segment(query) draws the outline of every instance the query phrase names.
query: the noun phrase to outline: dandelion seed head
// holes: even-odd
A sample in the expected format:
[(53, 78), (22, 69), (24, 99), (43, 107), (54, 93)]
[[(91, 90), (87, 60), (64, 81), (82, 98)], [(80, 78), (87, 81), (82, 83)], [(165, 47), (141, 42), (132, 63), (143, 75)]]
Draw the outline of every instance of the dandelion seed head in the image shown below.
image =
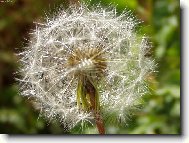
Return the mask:
[(35, 29), (32, 34), (31, 42), (28, 47), (26, 47), (23, 53), (20, 53), (21, 57), (20, 61), (22, 64), (20, 71), (22, 75), (22, 79), (20, 79), (22, 95), (34, 98), (34, 106), (40, 110), (42, 114), (46, 116), (49, 120), (56, 119), (62, 123), (67, 125), (66, 129), (71, 129), (80, 122), (90, 122), (93, 118), (90, 112), (87, 112), (78, 108), (76, 99), (77, 83), (78, 83), (77, 78), (81, 75), (90, 76), (96, 83), (100, 96), (99, 102), (102, 111), (102, 115), (107, 116), (109, 113), (117, 115), (117, 120), (126, 121), (131, 109), (134, 109), (139, 102), (141, 98), (148, 90), (145, 77), (154, 71), (154, 61), (150, 57), (144, 56), (150, 51), (151, 47), (146, 36), (139, 37), (135, 29), (140, 22), (134, 18), (130, 12), (125, 11), (119, 15), (115, 12), (117, 8), (111, 7), (106, 9), (99, 6), (97, 7), (89, 8), (86, 4), (82, 4), (78, 7), (73, 6), (65, 10), (61, 9), (58, 13), (51, 18), (47, 18), (46, 22), (42, 24), (37, 24)]

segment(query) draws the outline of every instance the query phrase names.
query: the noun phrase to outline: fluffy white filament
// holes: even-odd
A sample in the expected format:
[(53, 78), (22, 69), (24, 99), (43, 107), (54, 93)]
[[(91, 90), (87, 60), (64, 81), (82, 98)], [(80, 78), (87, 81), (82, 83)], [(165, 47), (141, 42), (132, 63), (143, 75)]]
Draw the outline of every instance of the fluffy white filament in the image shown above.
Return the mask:
[(93, 118), (91, 114), (78, 109), (76, 102), (77, 81), (70, 73), (75, 70), (85, 68), (89, 68), (94, 65), (88, 58), (78, 65), (70, 69), (65, 66), (69, 56), (73, 53), (73, 49), (80, 48), (86, 48), (103, 47), (102, 51), (107, 59), (107, 65), (104, 77), (100, 80), (96, 81), (100, 97), (100, 108), (105, 120), (108, 115), (116, 115), (118, 120), (125, 121), (130, 110), (133, 110), (140, 100), (142, 95), (146, 93), (147, 87), (145, 80), (146, 76), (154, 70), (154, 61), (144, 55), (150, 50), (150, 46), (146, 37), (139, 37), (134, 29), (139, 23), (129, 12), (125, 11), (121, 14), (117, 16), (116, 8), (109, 8), (105, 9), (99, 6), (90, 9), (84, 4), (82, 4), (78, 7), (71, 7), (66, 10), (61, 9), (57, 15), (55, 15), (51, 18), (47, 18), (45, 23), (37, 25), (36, 28), (32, 34), (31, 42), (24, 52), (20, 53), (22, 66), (20, 70), (23, 76), (21, 80), (21, 89), (22, 95), (31, 97), (35, 106), (49, 119), (58, 119), (70, 129), (80, 122), (91, 122)]

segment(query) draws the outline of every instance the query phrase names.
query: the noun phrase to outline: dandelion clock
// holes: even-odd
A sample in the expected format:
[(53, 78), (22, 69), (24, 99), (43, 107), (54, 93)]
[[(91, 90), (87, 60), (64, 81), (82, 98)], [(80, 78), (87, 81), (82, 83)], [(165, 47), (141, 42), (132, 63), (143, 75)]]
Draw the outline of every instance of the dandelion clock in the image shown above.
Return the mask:
[(148, 87), (146, 83), (146, 77), (154, 71), (154, 61), (150, 57), (145, 55), (149, 52), (151, 47), (146, 36), (138, 36), (136, 28), (140, 22), (129, 12), (125, 11), (120, 14), (116, 14), (116, 9), (112, 6), (107, 8), (103, 8), (99, 5), (94, 7), (90, 7), (83, 3), (77, 5), (73, 5), (66, 9), (61, 9), (50, 18), (46, 18), (46, 22), (38, 24), (31, 35), (29, 44), (20, 55), (20, 61), (21, 65), (20, 72), (22, 77), (19, 81), (21, 94), (28, 97), (32, 102), (35, 108), (39, 109), (40, 113), (50, 121), (54, 119), (60, 121), (64, 126), (67, 131), (73, 128), (77, 125), (81, 125), (88, 123), (95, 126), (100, 134), (106, 134), (106, 122), (126, 123), (129, 115), (133, 109), (137, 108), (142, 96), (148, 91)]

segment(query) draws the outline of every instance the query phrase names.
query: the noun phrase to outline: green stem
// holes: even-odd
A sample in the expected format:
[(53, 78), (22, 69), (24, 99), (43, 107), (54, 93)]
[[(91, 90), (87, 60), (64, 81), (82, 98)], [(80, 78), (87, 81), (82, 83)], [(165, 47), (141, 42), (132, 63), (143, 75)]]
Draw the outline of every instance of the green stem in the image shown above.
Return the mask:
[(95, 121), (100, 135), (101, 134), (105, 134), (105, 130), (103, 121), (101, 116), (100, 113), (99, 96), (97, 88), (94, 83), (90, 78), (81, 76), (78, 81), (77, 96), (77, 103), (80, 108), (80, 104), (82, 104), (82, 106), (83, 110), (92, 112), (94, 115)]

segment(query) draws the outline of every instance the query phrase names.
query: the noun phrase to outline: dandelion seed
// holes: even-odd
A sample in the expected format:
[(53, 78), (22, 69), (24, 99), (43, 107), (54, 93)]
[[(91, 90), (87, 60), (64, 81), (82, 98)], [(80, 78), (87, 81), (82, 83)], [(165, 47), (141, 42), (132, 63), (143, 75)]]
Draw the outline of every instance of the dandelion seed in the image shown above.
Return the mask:
[(61, 123), (65, 124), (65, 130), (68, 130), (80, 123), (88, 122), (92, 124), (92, 120), (94, 120), (100, 133), (105, 133), (104, 122), (113, 114), (117, 115), (116, 121), (126, 122), (130, 112), (137, 104), (140, 100), (142, 95), (147, 92), (147, 85), (145, 81), (147, 75), (154, 71), (154, 61), (148, 56), (146, 56), (151, 48), (146, 37), (138, 37), (135, 28), (140, 22), (135, 19), (129, 12), (125, 11), (120, 15), (115, 14), (116, 8), (110, 8), (104, 9), (99, 6), (91, 9), (85, 4), (80, 4), (80, 6), (72, 6), (66, 10), (61, 9), (59, 13), (51, 18), (47, 18), (46, 23), (38, 24), (32, 35), (31, 43), (25, 50), (20, 61), (23, 64), (20, 71), (24, 77), (19, 80), (22, 86), (21, 91), (23, 95), (32, 97), (35, 107), (50, 120), (55, 119), (60, 120)]

